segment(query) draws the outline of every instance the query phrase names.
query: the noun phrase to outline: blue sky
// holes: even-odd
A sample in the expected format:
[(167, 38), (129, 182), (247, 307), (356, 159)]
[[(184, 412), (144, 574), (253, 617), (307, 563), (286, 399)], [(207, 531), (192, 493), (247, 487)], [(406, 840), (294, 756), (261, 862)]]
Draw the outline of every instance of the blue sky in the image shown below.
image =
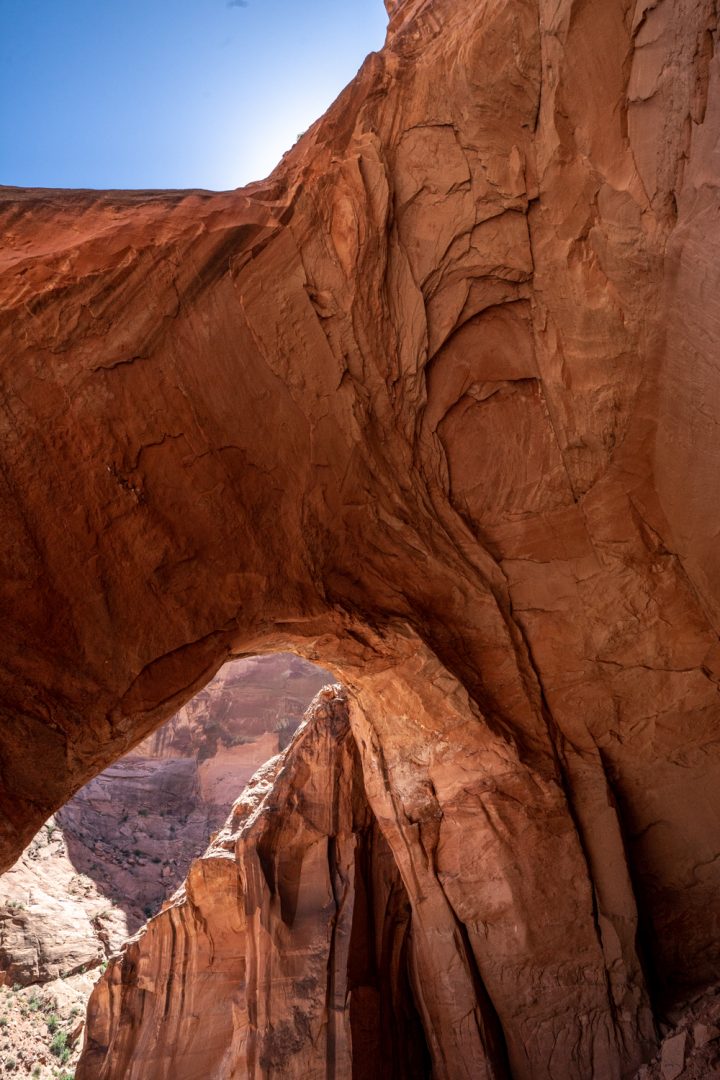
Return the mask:
[(302, 131), (319, 117), (355, 73), (368, 52), (382, 47), (387, 19), (382, 0), (308, 0), (304, 4), (280, 0), (247, 0), (247, 6), (213, 0), (0, 0), (0, 184), (57, 187), (182, 187), (231, 188), (265, 176)]

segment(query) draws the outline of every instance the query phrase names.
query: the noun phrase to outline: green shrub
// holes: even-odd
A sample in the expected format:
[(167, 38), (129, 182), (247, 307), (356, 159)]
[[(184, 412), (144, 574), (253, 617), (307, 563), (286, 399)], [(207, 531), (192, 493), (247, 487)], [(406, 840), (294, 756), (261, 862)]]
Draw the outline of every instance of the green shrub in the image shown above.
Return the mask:
[(6, 1071), (14, 1071), (17, 1065), (16, 1059), (13, 1057), (9, 1057), (5, 1059), (4, 1063)]
[(8, 1025), (8, 1018), (5, 1016), (0, 1016), (0, 1028), (6, 1028)]
[(50, 1046), (50, 1052), (64, 1064), (68, 1059), (70, 1055), (70, 1049), (67, 1044), (68, 1037), (66, 1032), (57, 1031), (54, 1036)]
[(47, 1019), (47, 1025), (48, 1029), (51, 1034), (55, 1032), (59, 1025), (59, 1019), (57, 1015), (53, 1013)]

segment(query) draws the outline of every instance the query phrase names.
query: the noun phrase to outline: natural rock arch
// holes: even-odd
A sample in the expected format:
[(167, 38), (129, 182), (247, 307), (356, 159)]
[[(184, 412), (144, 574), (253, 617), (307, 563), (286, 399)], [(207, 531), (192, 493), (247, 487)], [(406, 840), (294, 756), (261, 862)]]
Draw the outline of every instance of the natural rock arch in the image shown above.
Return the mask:
[(715, 452), (717, 414), (714, 305), (717, 183), (709, 166), (720, 123), (713, 3), (647, 4), (419, 1), (395, 5), (387, 44), (263, 184), (224, 194), (3, 191), (0, 294), (2, 458), (1, 841), (6, 863), (69, 793), (166, 717), (231, 655), (290, 647), (338, 671), (351, 691), (354, 732), (365, 744), (368, 794), (418, 911), (451, 911), (501, 1024), (515, 1075), (552, 1075), (554, 1052), (566, 1068), (628, 1071), (653, 1041), (650, 1004), (717, 975), (718, 668)]

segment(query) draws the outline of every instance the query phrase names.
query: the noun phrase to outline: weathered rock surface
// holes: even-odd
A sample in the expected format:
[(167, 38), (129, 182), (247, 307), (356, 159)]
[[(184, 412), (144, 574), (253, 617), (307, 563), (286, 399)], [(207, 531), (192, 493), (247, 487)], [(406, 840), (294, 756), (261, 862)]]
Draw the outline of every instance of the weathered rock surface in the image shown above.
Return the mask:
[(126, 912), (113, 906), (92, 878), (79, 872), (69, 857), (66, 838), (52, 817), (32, 841), (17, 864), (0, 879), (0, 985), (28, 986), (46, 983), (97, 968), (110, 952), (116, 950), (127, 936), (130, 928)]
[(637, 1074), (637, 1080), (716, 1080), (720, 1075), (720, 987), (716, 985), (692, 1002), (691, 1007), (679, 1018), (671, 1031), (667, 1032), (653, 1061), (641, 1067)]
[(621, 1078), (655, 1051), (657, 1016), (718, 977), (720, 770), (719, 712), (720, 504), (717, 491), (720, 70), (714, 0), (518, 0), (409, 0), (392, 4), (388, 43), (266, 181), (231, 194), (4, 191), (0, 264), (2, 563), (0, 582), (0, 841), (8, 861), (69, 794), (164, 720), (230, 656), (288, 648), (331, 667), (348, 687), (366, 797), (411, 903), (417, 980), (426, 990), (422, 1022), (436, 1077)]

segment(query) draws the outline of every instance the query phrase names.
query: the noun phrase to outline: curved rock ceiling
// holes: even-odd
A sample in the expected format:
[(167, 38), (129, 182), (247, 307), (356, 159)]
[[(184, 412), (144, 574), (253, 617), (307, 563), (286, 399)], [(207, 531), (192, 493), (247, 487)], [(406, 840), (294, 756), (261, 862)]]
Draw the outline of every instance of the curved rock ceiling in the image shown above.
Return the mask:
[(453, 1049), (433, 1048), (437, 1076), (446, 1052), (500, 1076), (494, 1031), (501, 1031), (514, 1077), (626, 1076), (655, 1044), (654, 1013), (717, 977), (720, 807), (718, 483), (719, 76), (713, 1), (409, 0), (393, 7), (387, 44), (265, 181), (231, 193), (2, 191), (0, 554), (0, 840), (7, 865), (47, 815), (83, 783), (168, 716), (230, 656), (289, 648), (332, 668), (345, 683), (368, 803), (399, 870), (418, 932), (433, 944), (439, 1008)]

